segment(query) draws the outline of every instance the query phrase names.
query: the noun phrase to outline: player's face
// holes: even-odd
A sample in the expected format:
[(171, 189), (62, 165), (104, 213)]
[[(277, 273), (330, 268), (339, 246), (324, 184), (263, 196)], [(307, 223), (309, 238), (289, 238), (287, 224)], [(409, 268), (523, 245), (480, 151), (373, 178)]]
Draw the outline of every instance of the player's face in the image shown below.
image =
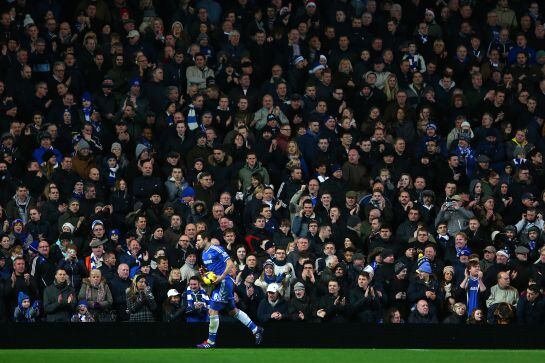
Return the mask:
[(205, 244), (205, 242), (201, 235), (198, 235), (196, 239), (196, 247), (199, 249), (203, 249)]

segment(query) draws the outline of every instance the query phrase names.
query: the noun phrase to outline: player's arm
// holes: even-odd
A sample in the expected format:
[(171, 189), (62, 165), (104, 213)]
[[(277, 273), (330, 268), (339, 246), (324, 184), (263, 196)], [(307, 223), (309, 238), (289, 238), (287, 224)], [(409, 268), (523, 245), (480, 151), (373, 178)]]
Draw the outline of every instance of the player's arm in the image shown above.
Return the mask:
[(229, 273), (233, 267), (233, 262), (229, 257), (226, 261), (226, 267), (223, 273), (219, 276), (217, 278), (215, 282), (215, 284), (216, 284), (222, 281)]

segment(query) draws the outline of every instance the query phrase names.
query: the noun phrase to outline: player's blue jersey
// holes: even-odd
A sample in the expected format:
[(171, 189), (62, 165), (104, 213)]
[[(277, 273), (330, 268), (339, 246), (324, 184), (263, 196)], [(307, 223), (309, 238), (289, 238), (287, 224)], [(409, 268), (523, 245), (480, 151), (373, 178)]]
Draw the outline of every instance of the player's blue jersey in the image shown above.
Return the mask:
[(222, 275), (225, 270), (227, 265), (227, 261), (230, 257), (222, 247), (215, 245), (211, 245), (207, 250), (203, 251), (202, 255), (202, 259), (206, 269), (214, 273), (218, 276)]

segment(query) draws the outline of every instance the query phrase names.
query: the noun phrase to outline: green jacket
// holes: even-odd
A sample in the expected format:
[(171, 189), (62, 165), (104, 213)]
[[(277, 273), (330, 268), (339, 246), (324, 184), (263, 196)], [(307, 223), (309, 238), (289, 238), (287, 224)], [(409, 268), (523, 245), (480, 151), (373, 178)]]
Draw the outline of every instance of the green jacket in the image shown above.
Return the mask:
[(250, 168), (247, 163), (240, 169), (239, 174), (239, 178), (243, 186), (243, 190), (248, 189), (251, 185), (251, 175), (255, 173), (259, 173), (263, 178), (264, 184), (269, 184), (270, 182), (268, 171), (264, 168), (260, 162), (257, 162), (254, 168)]

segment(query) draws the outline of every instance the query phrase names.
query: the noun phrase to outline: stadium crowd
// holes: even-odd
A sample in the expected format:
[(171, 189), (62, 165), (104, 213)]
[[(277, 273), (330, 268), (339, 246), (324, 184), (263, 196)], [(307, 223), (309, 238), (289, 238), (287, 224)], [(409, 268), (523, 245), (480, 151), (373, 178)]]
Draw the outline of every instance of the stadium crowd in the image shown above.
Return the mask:
[(1, 0), (0, 9), (0, 320), (21, 322), (208, 321), (208, 291), (200, 276), (200, 251), (195, 250), (195, 239), (201, 237), (224, 247), (235, 263), (236, 304), (260, 324), (285, 321), (318, 322), (504, 324), (542, 324), (545, 320), (544, 153), (545, 83), (545, 35), (543, 2), (531, 0), (194, 0)]

